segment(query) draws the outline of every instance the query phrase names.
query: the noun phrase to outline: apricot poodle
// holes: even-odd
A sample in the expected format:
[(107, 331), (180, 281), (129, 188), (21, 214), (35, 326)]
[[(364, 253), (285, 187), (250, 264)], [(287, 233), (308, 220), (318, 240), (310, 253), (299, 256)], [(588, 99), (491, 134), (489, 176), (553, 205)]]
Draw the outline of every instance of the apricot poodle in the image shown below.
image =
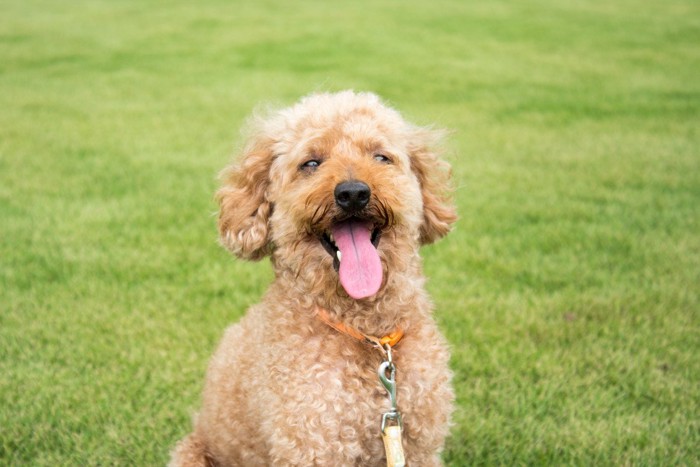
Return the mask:
[(253, 120), (253, 131), (241, 160), (226, 171), (224, 185), (216, 194), (220, 205), (219, 226), (221, 242), (238, 257), (255, 261), (269, 255), (275, 272), (275, 279), (259, 305), (252, 306), (240, 322), (228, 328), (209, 366), (201, 408), (191, 433), (176, 445), (171, 462), (172, 466), (343, 465), (438, 465), (454, 403), (447, 345), (432, 317), (432, 306), (425, 289), (418, 248), (447, 234), (457, 217), (449, 198), (449, 167), (432, 149), (441, 136), (438, 132), (410, 124), (373, 94), (347, 92), (312, 94), (293, 106)]

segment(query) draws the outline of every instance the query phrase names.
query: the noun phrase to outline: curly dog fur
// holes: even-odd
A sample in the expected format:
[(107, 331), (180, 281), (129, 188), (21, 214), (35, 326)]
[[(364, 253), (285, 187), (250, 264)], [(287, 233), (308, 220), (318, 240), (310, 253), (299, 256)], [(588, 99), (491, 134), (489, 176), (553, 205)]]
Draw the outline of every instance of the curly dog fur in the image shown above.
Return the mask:
[[(253, 132), (240, 160), (225, 172), (223, 186), (216, 195), (220, 204), (219, 226), (221, 242), (238, 257), (255, 261), (270, 255), (276, 279), (260, 303), (252, 307), (241, 321), (228, 329), (209, 366), (201, 409), (192, 433), (177, 444), (170, 464), (174, 466), (237, 465), (387, 465), (379, 428), (381, 417), (391, 406), (375, 372), (384, 357), (380, 351), (333, 329), (316, 316), (319, 306), (334, 320), (371, 336), (384, 336), (400, 327), (406, 334), (393, 351), (397, 370), (398, 404), (404, 421), (403, 444), (409, 465), (438, 465), (453, 406), (447, 346), (432, 317), (432, 305), (425, 291), (418, 248), (447, 234), (457, 215), (448, 197), (449, 167), (433, 149), (441, 133), (410, 124), (371, 93), (346, 92), (309, 95), (294, 106), (253, 121)], [(334, 258), (333, 234), (340, 225), (364, 226), (377, 253), (365, 244), (364, 248), (379, 258), (380, 271), (370, 277), (379, 290), (362, 293), (339, 279), (338, 266), (346, 260)], [(349, 205), (338, 190), (351, 185)], [(350, 272), (361, 273), (362, 263)]]

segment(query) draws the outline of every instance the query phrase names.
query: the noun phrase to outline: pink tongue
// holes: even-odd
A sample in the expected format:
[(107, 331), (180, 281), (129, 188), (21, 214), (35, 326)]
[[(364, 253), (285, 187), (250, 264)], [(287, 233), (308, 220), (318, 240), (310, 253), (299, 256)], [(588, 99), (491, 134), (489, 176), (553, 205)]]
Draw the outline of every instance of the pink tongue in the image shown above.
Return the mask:
[(376, 248), (372, 245), (368, 225), (363, 222), (353, 221), (348, 221), (334, 227), (333, 231), (334, 241), (341, 254), (339, 274), (341, 284), (350, 297), (357, 299), (365, 298), (373, 295), (381, 288), (383, 274), (381, 262)]

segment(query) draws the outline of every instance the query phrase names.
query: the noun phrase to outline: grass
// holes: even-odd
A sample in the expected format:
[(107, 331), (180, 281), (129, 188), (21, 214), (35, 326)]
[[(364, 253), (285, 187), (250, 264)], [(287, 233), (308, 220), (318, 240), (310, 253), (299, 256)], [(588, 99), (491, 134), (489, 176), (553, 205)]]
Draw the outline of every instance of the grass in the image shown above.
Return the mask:
[(454, 130), (449, 146), (461, 219), (451, 237), (423, 251), (437, 317), (451, 344), (459, 408), (444, 457), (447, 464), (691, 465), (700, 463), (700, 299), (700, 198), (699, 75), (700, 7), (693, 1), (604, 2), (507, 1), (303, 2), (63, 2), (4, 1), (0, 32), (0, 463), (6, 465), (163, 465), (174, 442), (189, 430), (191, 414), (196, 410), (207, 361), (223, 329), (259, 298), (272, 276), (270, 265), (234, 261), (216, 245), (213, 195), (217, 175), (239, 142), (238, 127), (259, 102), (289, 103), (312, 91), (351, 88), (376, 91), (418, 123), (435, 123)]

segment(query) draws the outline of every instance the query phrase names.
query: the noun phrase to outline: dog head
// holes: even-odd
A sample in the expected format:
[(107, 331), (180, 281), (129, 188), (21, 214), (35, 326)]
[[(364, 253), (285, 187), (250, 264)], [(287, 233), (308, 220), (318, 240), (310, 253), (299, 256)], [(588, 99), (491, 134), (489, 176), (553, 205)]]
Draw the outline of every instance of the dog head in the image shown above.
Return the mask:
[(447, 196), (449, 167), (431, 148), (439, 138), (439, 132), (414, 126), (404, 121), (398, 113), (385, 105), (374, 94), (346, 92), (310, 95), (294, 106), (277, 112), (254, 123), (254, 130), (240, 160), (225, 172), (225, 184), (216, 194), (220, 204), (219, 227), (222, 243), (240, 258), (257, 260), (271, 253), (276, 269), (293, 272), (295, 280), (326, 288), (328, 281), (338, 284), (353, 300), (375, 296), (386, 282), (388, 273), (404, 271), (420, 245), (433, 242), (445, 235), (456, 218), (455, 211)]

